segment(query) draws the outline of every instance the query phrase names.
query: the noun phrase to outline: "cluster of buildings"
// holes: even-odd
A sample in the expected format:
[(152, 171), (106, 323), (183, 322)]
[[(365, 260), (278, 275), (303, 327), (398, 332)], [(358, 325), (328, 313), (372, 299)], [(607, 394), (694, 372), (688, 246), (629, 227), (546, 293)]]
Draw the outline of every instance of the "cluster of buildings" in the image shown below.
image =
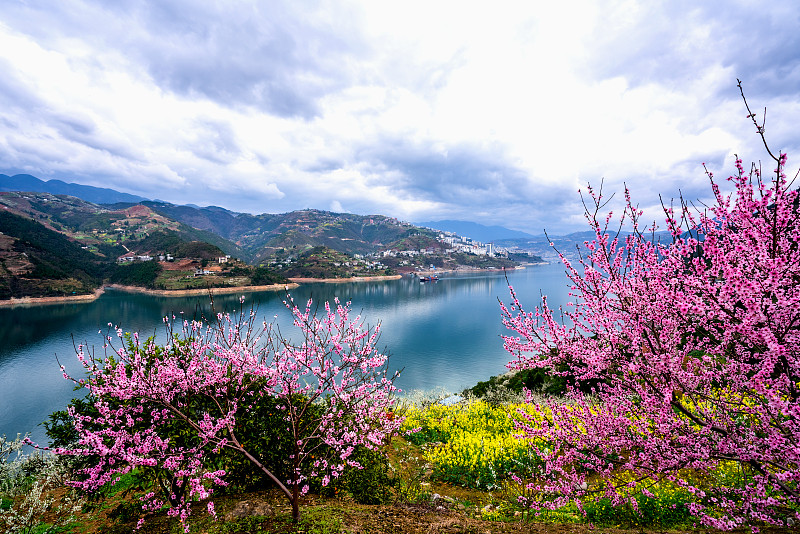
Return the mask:
[(458, 253), (466, 253), (476, 255), (485, 255), (495, 257), (508, 257), (508, 250), (501, 247), (497, 247), (492, 243), (482, 243), (471, 239), (471, 238), (459, 236), (451, 232), (443, 232), (438, 235), (438, 240), (446, 246), (442, 250), (432, 247), (416, 250), (404, 250), (400, 251), (388, 250), (379, 253), (384, 257), (412, 257), (420, 255), (427, 255), (439, 253), (447, 254)]
[[(154, 257), (148, 254), (138, 254), (134, 252), (129, 252), (117, 258), (117, 263), (121, 264), (130, 263), (137, 261), (143, 262), (150, 261), (154, 259)], [(159, 262), (163, 262), (167, 261), (170, 262), (176, 260), (172, 255), (167, 253), (168, 254), (159, 254), (157, 257)]]

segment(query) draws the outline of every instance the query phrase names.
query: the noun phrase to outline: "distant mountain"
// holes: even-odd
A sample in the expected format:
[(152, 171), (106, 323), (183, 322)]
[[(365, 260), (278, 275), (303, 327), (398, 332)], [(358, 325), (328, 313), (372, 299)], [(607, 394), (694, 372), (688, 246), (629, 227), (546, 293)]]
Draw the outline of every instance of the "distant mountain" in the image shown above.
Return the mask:
[(121, 192), (107, 188), (101, 188), (73, 183), (67, 183), (60, 180), (52, 180), (44, 181), (29, 174), (19, 174), (12, 176), (0, 174), (0, 191), (19, 191), (42, 192), (54, 194), (70, 195), (95, 204), (109, 204), (123, 202), (137, 203), (148, 199), (139, 196)]
[(431, 228), (442, 231), (453, 232), (459, 236), (468, 237), (484, 243), (500, 240), (536, 238), (531, 234), (510, 229), (500, 226), (488, 226), (468, 221), (448, 220), (439, 220), (441, 221), (420, 222), (415, 224), (419, 226)]

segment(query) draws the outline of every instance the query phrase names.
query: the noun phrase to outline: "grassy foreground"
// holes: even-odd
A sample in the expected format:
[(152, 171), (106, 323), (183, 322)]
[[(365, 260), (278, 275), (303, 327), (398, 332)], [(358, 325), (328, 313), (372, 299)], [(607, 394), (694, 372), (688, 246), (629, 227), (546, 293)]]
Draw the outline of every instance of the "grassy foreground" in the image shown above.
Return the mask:
[[(294, 525), (290, 507), (279, 491), (268, 489), (240, 493), (224, 491), (214, 496), (217, 519), (206, 513), (204, 502), (195, 504), (188, 532), (210, 534), (265, 533), (329, 534), (338, 533), (440, 533), (559, 532), (620, 531), (655, 532), (696, 530), (695, 522), (684, 505), (690, 497), (673, 488), (663, 487), (653, 491), (653, 498), (640, 499), (638, 509), (612, 507), (600, 500), (585, 503), (585, 515), (572, 505), (536, 516), (520, 500), (534, 498), (524, 486), (513, 481), (509, 473), (528, 481), (540, 464), (535, 445), (515, 436), (514, 421), (521, 419), (520, 409), (532, 414), (533, 406), (516, 403), (491, 404), (480, 400), (448, 407), (435, 403), (409, 404), (405, 409), (406, 421), (401, 433), (384, 446), (388, 461), (360, 472), (354, 480), (341, 482), (319, 494), (309, 494), (301, 506), (302, 519)], [(184, 531), (178, 521), (163, 510), (143, 515), (137, 498), (150, 489), (139, 486), (133, 476), (127, 475), (101, 498), (81, 507), (70, 518), (57, 506), (68, 490), (56, 483), (48, 494), (54, 502), (40, 509), (37, 516), (31, 516), (27, 528), (16, 529), (11, 532), (54, 533), (125, 533), (134, 531), (140, 518), (146, 519), (139, 533), (176, 533)], [(3, 497), (0, 510), (20, 509), (29, 491)], [(799, 530), (766, 528), (761, 532), (790, 532)]]

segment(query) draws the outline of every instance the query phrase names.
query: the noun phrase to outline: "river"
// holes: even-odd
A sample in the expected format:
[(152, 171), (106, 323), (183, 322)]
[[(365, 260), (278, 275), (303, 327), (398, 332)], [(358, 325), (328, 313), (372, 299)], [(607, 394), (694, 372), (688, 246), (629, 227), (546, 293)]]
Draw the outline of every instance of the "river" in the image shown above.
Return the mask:
[[(290, 292), (301, 307), (309, 297), (320, 302), (338, 297), (342, 301), (351, 300), (353, 311), (360, 312), (369, 324), (381, 323), (381, 343), (390, 353), (390, 370), (403, 369), (395, 385), (406, 391), (440, 389), (457, 392), (491, 376), (503, 373), (510, 356), (503, 350), (501, 336), (505, 331), (501, 323), (498, 298), (508, 301), (508, 289), (504, 273), (491, 271), (465, 274), (445, 274), (438, 282), (422, 283), (406, 276), (401, 280), (332, 284), (304, 284)], [(52, 412), (64, 408), (71, 398), (83, 393), (73, 391), (73, 384), (62, 377), (57, 358), (73, 376), (81, 376), (73, 346), (79, 343), (100, 347), (109, 323), (144, 336), (163, 334), (163, 316), (181, 312), (188, 318), (210, 311), (208, 296), (178, 297), (158, 297), (114, 291), (108, 291), (93, 302), (0, 308), (0, 434), (13, 438), (18, 433), (30, 432), (35, 442), (46, 443), (46, 437), (41, 423)], [(552, 308), (567, 302), (568, 287), (562, 264), (534, 265), (507, 274), (524, 305), (531, 309), (545, 293)], [(269, 320), (278, 315), (278, 324), (285, 326), (290, 322), (290, 315), (283, 305), (284, 292), (245, 293), (246, 305), (257, 305), (260, 314)], [(216, 309), (232, 309), (238, 305), (238, 295), (215, 296)]]

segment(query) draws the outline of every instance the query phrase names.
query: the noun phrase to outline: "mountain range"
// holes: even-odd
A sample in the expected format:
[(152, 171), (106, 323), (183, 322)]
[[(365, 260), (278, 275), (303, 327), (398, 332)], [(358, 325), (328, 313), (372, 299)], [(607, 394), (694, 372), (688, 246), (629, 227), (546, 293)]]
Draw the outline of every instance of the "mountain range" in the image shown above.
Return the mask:
[[(270, 225), (269, 220), (275, 217), (268, 214), (256, 215), (234, 212), (221, 207), (211, 206), (201, 207), (193, 204), (179, 205), (156, 201), (139, 196), (110, 189), (65, 182), (61, 180), (55, 179), (45, 181), (28, 174), (18, 174), (11, 176), (0, 173), (0, 191), (26, 191), (50, 193), (56, 195), (68, 195), (97, 204), (124, 204), (149, 203), (154, 210), (167, 213), (172, 217), (192, 227), (207, 230), (227, 239), (235, 240), (240, 234), (248, 234)], [(482, 242), (492, 242), (500, 240), (536, 238), (533, 235), (499, 226), (488, 226), (469, 221), (447, 220), (414, 223), (415, 226), (450, 232)], [(273, 225), (281, 226), (279, 221), (273, 221)]]
[(45, 181), (28, 174), (18, 174), (11, 176), (0, 174), (0, 191), (21, 191), (42, 192), (73, 196), (96, 204), (122, 202), (137, 202), (147, 200), (146, 198), (106, 188), (101, 188), (73, 183), (69, 183), (56, 179)]

